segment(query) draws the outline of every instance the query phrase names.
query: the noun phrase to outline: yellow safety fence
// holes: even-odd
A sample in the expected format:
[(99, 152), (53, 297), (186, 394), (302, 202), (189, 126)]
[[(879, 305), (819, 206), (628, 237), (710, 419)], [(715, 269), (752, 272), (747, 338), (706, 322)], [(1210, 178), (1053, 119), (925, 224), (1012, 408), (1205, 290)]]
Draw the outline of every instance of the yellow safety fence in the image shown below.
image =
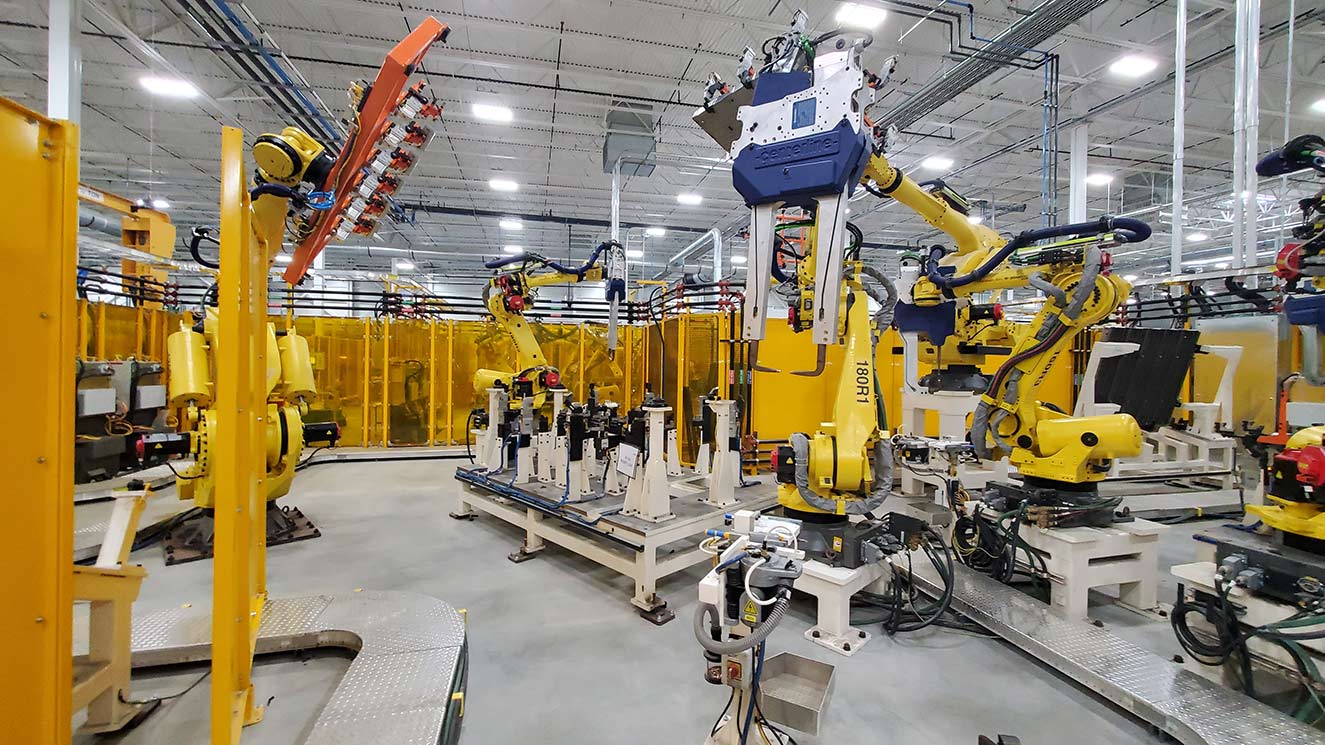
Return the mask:
[[(470, 411), (483, 405), (482, 397), (472, 389), (472, 375), (477, 368), (508, 369), (515, 353), (509, 337), (497, 326), (478, 320), (406, 320), (302, 316), (272, 316), (277, 329), (291, 326), (309, 342), (318, 392), (306, 421), (335, 421), (341, 425), (344, 446), (463, 445)], [(608, 356), (605, 326), (594, 324), (532, 323), (534, 332), (549, 362), (560, 370), (574, 400), (585, 401), (592, 383), (603, 400), (618, 401), (624, 409), (640, 404), (648, 387), (678, 409), (678, 420), (686, 424), (698, 417), (697, 400), (716, 388), (722, 396), (741, 397), (742, 372), (732, 343), (734, 324), (729, 313), (686, 313), (666, 317), (661, 324), (622, 327), (616, 356)], [(751, 427), (760, 439), (783, 439), (793, 431), (814, 431), (829, 415), (841, 350), (830, 348), (825, 373), (812, 378), (791, 375), (789, 371), (814, 367), (815, 349), (806, 334), (794, 334), (782, 324), (769, 324), (768, 337), (761, 345), (761, 363), (784, 372), (755, 374)], [(79, 301), (78, 358), (118, 360), (130, 357), (165, 362), (165, 338), (182, 323), (192, 324), (190, 314)], [(880, 340), (877, 363), (890, 420), (899, 418), (902, 365), (899, 337), (891, 330)], [(1047, 400), (1069, 409), (1074, 400), (1072, 364), (1065, 354), (1044, 386)], [(689, 425), (680, 427), (679, 437), (686, 460), (692, 459), (697, 443)], [(1002, 358), (990, 358), (989, 372)]]

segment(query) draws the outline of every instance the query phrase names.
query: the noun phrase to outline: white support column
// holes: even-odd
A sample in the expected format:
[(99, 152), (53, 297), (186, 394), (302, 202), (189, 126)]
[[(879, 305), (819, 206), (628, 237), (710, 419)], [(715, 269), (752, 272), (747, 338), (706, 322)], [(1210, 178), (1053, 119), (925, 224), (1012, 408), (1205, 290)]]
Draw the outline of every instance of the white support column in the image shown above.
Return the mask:
[(47, 113), (51, 118), (71, 121), (75, 124), (81, 124), (81, 81), (82, 77), (81, 22), (83, 15), (82, 0), (50, 0), (49, 6), (48, 59), (48, 88)]
[(1170, 251), (1170, 272), (1174, 275), (1181, 274), (1182, 249), (1185, 215), (1183, 203), (1185, 133), (1185, 105), (1187, 18), (1187, 0), (1177, 0), (1175, 28), (1175, 62), (1172, 196), (1173, 209)]
[(1259, 38), (1260, 24), (1259, 0), (1237, 0), (1236, 5), (1234, 113), (1234, 228), (1231, 243), (1233, 250), (1233, 268), (1253, 267), (1256, 261), (1257, 195), (1259, 185), (1254, 168), (1258, 153)]
[[(1258, 216), (1260, 209), (1258, 197), (1259, 181), (1254, 168), (1260, 154), (1259, 135), (1259, 65), (1261, 0), (1244, 0), (1247, 5), (1248, 18), (1246, 36), (1247, 51), (1245, 56), (1247, 116), (1246, 121), (1246, 144), (1244, 170), (1247, 180), (1248, 197), (1243, 239), (1246, 259), (1243, 266), (1252, 267), (1257, 263)], [(1249, 284), (1255, 285), (1254, 277)]]
[(1087, 185), (1085, 181), (1087, 174), (1088, 124), (1080, 124), (1070, 129), (1069, 158), (1069, 223), (1084, 222), (1087, 218)]

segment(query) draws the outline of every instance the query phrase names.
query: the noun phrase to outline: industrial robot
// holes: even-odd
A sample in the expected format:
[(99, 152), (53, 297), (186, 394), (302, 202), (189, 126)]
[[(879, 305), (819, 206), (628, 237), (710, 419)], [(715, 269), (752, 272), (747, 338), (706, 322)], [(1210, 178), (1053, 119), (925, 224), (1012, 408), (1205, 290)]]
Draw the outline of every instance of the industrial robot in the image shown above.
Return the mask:
[(485, 267), (497, 271), (484, 289), (484, 302), (500, 328), (510, 335), (516, 349), (516, 371), (479, 368), (473, 375), (474, 390), (486, 404), (470, 413), (470, 423), (476, 428), (477, 452), (475, 463), (492, 474), (514, 465), (514, 484), (536, 481), (569, 485), (568, 496), (574, 502), (602, 495), (588, 486), (595, 455), (607, 456), (607, 427), (619, 428), (615, 403), (600, 399), (603, 390), (591, 384), (589, 402), (570, 402), (559, 370), (548, 362), (524, 315), (534, 306), (538, 287), (603, 281), (607, 299), (624, 300), (624, 248), (614, 240), (600, 244), (584, 264), (572, 268), (532, 252), (486, 262)]
[[(1268, 505), (1249, 505), (1247, 509), (1280, 534), (1283, 544), (1325, 557), (1325, 494), (1316, 490), (1325, 485), (1325, 427), (1315, 426), (1302, 429), (1291, 435), (1269, 465), (1267, 487)], [(1303, 366), (1319, 365), (1319, 360), (1308, 359), (1312, 350), (1319, 350), (1319, 333), (1325, 323), (1325, 277), (1325, 189), (1299, 202), (1303, 220), (1291, 233), (1300, 243), (1285, 246), (1279, 253), (1275, 271), (1285, 283), (1284, 311), (1290, 323), (1303, 331)], [(1279, 176), (1310, 169), (1325, 176), (1325, 139), (1313, 134), (1296, 138), (1260, 160), (1256, 172), (1263, 177)], [(1325, 569), (1324, 558), (1319, 568)]]
[[(487, 269), (498, 270), (484, 289), (484, 303), (500, 328), (510, 335), (516, 349), (516, 372), (481, 368), (474, 373), (473, 382), (475, 393), (483, 397), (487, 390), (498, 386), (510, 390), (515, 380), (529, 381), (535, 409), (543, 409), (550, 389), (561, 387), (561, 372), (547, 361), (525, 317), (525, 313), (534, 306), (537, 290), (542, 287), (603, 281), (608, 299), (624, 300), (624, 248), (617, 241), (606, 241), (598, 246), (587, 261), (579, 267), (569, 267), (534, 253), (527, 253), (493, 260), (484, 264)], [(518, 264), (518, 269), (505, 269)]]
[[(202, 320), (192, 327), (182, 327), (168, 338), (169, 404), (181, 410), (181, 434), (174, 447), (177, 453), (193, 455), (193, 464), (178, 474), (180, 498), (193, 501), (201, 514), (173, 529), (165, 542), (168, 564), (210, 557), (212, 551), (212, 521), (210, 513), (214, 501), (215, 473), (210, 444), (216, 421), (209, 407), (214, 399), (213, 372), (217, 366), (216, 309), (208, 307)], [(275, 503), (289, 491), (304, 446), (331, 446), (340, 438), (339, 426), (334, 423), (305, 423), (303, 419), (316, 388), (307, 341), (292, 330), (279, 331), (270, 323), (266, 324), (266, 456), (267, 542), (271, 545), (317, 537), (320, 533), (297, 508), (282, 508)], [(297, 237), (306, 233), (321, 195), (300, 188), (323, 184), (337, 163), (325, 146), (297, 127), (285, 127), (280, 133), (258, 136), (251, 151), (257, 166), (250, 191), (252, 231), (268, 267), (279, 250), (289, 224)], [(418, 103), (417, 90), (406, 94), (399, 112), (408, 122), (395, 123), (381, 134), (385, 139), (393, 128), (407, 128), (441, 113), (434, 103)], [(394, 179), (391, 171), (408, 167), (403, 157), (368, 167), (376, 182)], [(349, 212), (357, 212), (375, 197), (371, 195), (354, 201)]]
[[(1104, 319), (1127, 298), (1127, 282), (1107, 272), (1106, 247), (1147, 238), (1151, 230), (1137, 219), (1111, 218), (1024, 232), (1010, 240), (967, 218), (965, 202), (940, 181), (923, 188), (890, 163), (885, 153), (891, 134), (869, 124), (865, 113), (896, 62), (890, 59), (883, 77), (861, 67), (861, 53), (873, 40), (867, 33), (836, 29), (812, 39), (805, 34), (805, 16), (798, 12), (789, 32), (764, 42), (765, 63), (757, 72), (741, 63), (742, 88), (712, 87), (695, 119), (719, 144), (729, 144), (735, 186), (751, 209), (750, 254), (742, 328), (756, 362), (772, 280), (780, 271), (776, 258), (788, 250), (778, 241), (776, 221), (779, 210), (799, 207), (812, 223), (806, 255), (797, 257), (789, 320), (793, 328), (810, 330), (819, 358), (811, 375), (823, 373), (826, 345), (842, 343), (847, 347), (831, 421), (812, 437), (798, 433), (776, 453), (780, 501), (787, 514), (805, 522), (801, 540), (808, 553), (851, 567), (878, 554), (870, 546), (868, 521), (850, 522), (849, 515), (866, 515), (881, 504), (891, 490), (893, 459), (874, 368), (874, 344), (879, 330), (894, 320), (901, 331), (920, 331), (939, 349), (950, 339), (978, 340), (981, 332), (968, 327), (993, 321), (970, 300), (977, 293), (1028, 286), (1043, 290), (1047, 300), (1035, 319), (1017, 334), (1007, 361), (990, 379), (972, 420), (971, 443), (980, 458), (995, 458), (1007, 451), (1025, 482), (990, 485), (995, 499), (1037, 505), (1051, 515), (1050, 523), (1081, 519), (1099, 505), (1094, 483), (1103, 478), (1110, 458), (1139, 453), (1142, 432), (1129, 415), (1073, 418), (1036, 401), (1035, 394), (1051, 364), (1071, 342), (1074, 333)], [(860, 185), (879, 198), (899, 201), (953, 239), (955, 248), (931, 247), (902, 304), (888, 279), (871, 275), (859, 258), (860, 237), (846, 221), (846, 202)], [(870, 322), (864, 276), (880, 280), (879, 315)]]

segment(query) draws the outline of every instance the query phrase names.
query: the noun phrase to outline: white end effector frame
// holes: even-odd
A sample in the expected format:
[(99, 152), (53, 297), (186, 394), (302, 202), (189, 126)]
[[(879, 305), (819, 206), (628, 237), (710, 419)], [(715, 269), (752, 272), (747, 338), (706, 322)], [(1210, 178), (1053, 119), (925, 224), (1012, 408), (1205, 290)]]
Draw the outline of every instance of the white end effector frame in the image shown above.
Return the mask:
[[(831, 130), (845, 119), (854, 132), (861, 133), (864, 127), (864, 111), (873, 100), (860, 59), (862, 48), (859, 43), (843, 49), (817, 55), (814, 64), (814, 83), (810, 88), (769, 103), (741, 108), (737, 115), (743, 125), (741, 135), (733, 144), (729, 154), (734, 159), (746, 148), (755, 144), (765, 147)], [(846, 236), (846, 215), (847, 199), (856, 184), (848, 183), (841, 191), (815, 196), (818, 226), (815, 285), (816, 298), (834, 298), (814, 310), (812, 337), (815, 344), (836, 344), (839, 328), (839, 303), (835, 302), (841, 283)], [(786, 204), (782, 200), (752, 206), (743, 325), (743, 337), (754, 342), (764, 337), (768, 297), (771, 284), (770, 268), (774, 257), (776, 212)], [(814, 111), (814, 123), (807, 126), (798, 121), (798, 112)], [(812, 100), (814, 109), (809, 109), (802, 103)]]

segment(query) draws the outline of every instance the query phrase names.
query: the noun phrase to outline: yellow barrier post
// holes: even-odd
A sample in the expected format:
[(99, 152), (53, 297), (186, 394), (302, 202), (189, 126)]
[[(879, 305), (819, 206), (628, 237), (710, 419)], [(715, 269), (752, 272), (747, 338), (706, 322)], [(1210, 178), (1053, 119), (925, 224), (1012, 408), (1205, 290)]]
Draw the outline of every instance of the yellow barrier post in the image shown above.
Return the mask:
[(369, 422), (371, 414), (370, 394), (371, 354), (371, 319), (364, 318), (363, 371), (363, 384), (361, 410), (361, 421), (362, 429), (361, 444), (364, 448), (369, 446), (369, 435), (370, 427)]
[(429, 319), (429, 361), (428, 394), (427, 398), (428, 404), (428, 426), (427, 445), (432, 446), (436, 444), (436, 429), (435, 416), (436, 412), (435, 399), (436, 359), (436, 319)]
[[(684, 452), (686, 427), (682, 425), (684, 421), (686, 361), (686, 348), (688, 341), (689, 310), (678, 311), (676, 318), (677, 328), (677, 367), (675, 375), (676, 383), (676, 398), (674, 407), (677, 437), (677, 448), (679, 452)], [(660, 395), (665, 395), (665, 391), (660, 391)]]
[(390, 373), (391, 369), (390, 358), (390, 336), (391, 320), (390, 316), (384, 316), (383, 321), (382, 368), (381, 397), (382, 427), (382, 447), (390, 447)]
[(213, 745), (236, 745), (243, 726), (261, 720), (262, 708), (255, 703), (251, 677), (254, 647), (265, 595), (265, 450), (266, 310), (266, 261), (254, 245), (243, 155), (243, 131), (237, 128), (223, 127), (221, 155), (220, 262), (216, 344), (216, 435), (213, 441), (215, 477), (215, 544), (213, 589), (211, 730)]
[(95, 348), (95, 359), (102, 360), (106, 359), (106, 312), (107, 306), (104, 304), (97, 304), (96, 326), (97, 330)]
[(622, 405), (626, 408), (630, 408), (634, 390), (633, 381), (633, 328), (627, 327), (622, 335), (623, 351), (625, 358), (623, 390), (623, 397)]
[(0, 232), (0, 251), (6, 267), (25, 284), (20, 290), (0, 294), (7, 350), (23, 361), (7, 371), (6, 414), (22, 424), (0, 430), (0, 451), (7, 482), (6, 519), (0, 523), (0, 561), (12, 569), (6, 579), (5, 611), (0, 614), (0, 632), (6, 648), (4, 670), (0, 677), (0, 721), (4, 721), (6, 741), (21, 743), (68, 743), (71, 737), (73, 569), (72, 565), (74, 370), (68, 359), (76, 340), (75, 303), (78, 159), (76, 125), (54, 121), (0, 98), (0, 165), (6, 178), (1, 188), (9, 214), (22, 216), (22, 228)]
[[(454, 349), (455, 320), (448, 320), (447, 347), (446, 356), (447, 360), (446, 377), (446, 423), (448, 439), (448, 444), (456, 444), (453, 428), (453, 409), (454, 387), (453, 383)], [(469, 435), (466, 431), (464, 435), (467, 441)]]
[(134, 357), (141, 359), (144, 355), (145, 332), (144, 323), (145, 323), (143, 306), (139, 305), (135, 311), (135, 336)]
[(585, 365), (585, 326), (582, 321), (579, 325), (578, 352), (579, 358), (578, 367), (579, 372), (577, 384), (577, 396), (580, 401), (584, 401), (586, 398), (585, 388), (586, 384), (587, 372)]

